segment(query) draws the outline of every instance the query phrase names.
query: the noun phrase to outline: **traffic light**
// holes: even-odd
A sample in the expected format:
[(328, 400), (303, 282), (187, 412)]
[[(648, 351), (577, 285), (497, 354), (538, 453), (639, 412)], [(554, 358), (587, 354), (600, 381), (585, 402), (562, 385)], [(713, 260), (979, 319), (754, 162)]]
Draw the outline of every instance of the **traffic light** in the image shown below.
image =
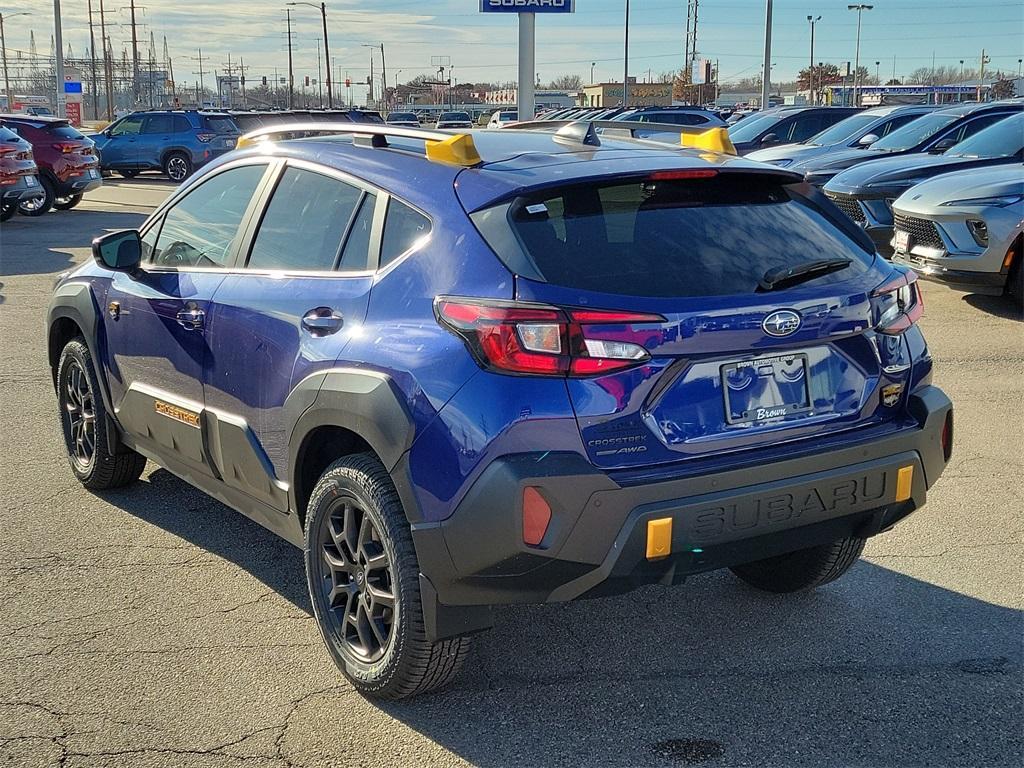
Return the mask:
[(345, 80), (345, 84), (346, 88), (352, 87), (351, 86), (352, 82), (350, 78), (346, 78)]
[(262, 79), (262, 84), (265, 88), (268, 84), (268, 78), (265, 76), (263, 76)]
[(305, 86), (308, 87), (310, 86), (310, 78), (309, 76), (305, 76)]

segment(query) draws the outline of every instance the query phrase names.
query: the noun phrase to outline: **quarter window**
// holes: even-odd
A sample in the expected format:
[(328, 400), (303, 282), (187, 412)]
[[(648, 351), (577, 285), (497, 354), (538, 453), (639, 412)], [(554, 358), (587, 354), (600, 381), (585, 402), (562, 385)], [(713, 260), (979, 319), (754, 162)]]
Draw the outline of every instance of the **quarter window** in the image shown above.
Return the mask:
[(287, 168), (278, 184), (258, 232), (247, 265), (253, 269), (307, 271), (326, 271), (334, 268), (346, 230), (362, 194), (361, 189), (321, 174), (294, 168)]
[(383, 268), (417, 245), (430, 233), (431, 227), (430, 221), (426, 217), (398, 200), (392, 199), (389, 203), (383, 234), (380, 266)]
[(195, 267), (224, 267), (231, 257), (242, 220), (252, 197), (266, 170), (265, 165), (251, 165), (231, 169), (217, 175), (197, 186), (166, 213), (151, 263), (157, 266), (184, 268)]

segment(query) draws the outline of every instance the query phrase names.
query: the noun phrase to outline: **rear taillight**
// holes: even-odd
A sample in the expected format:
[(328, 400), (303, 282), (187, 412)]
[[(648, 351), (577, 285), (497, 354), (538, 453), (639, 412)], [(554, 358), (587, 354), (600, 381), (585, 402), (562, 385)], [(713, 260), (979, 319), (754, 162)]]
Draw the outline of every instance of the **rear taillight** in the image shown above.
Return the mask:
[(952, 457), (954, 433), (954, 425), (953, 412), (951, 409), (947, 414), (941, 434), (941, 440), (944, 458), (947, 463)]
[(895, 335), (903, 333), (923, 316), (924, 304), (916, 273), (909, 271), (899, 273), (898, 277), (882, 285), (871, 294), (875, 301), (876, 325), (875, 330), (881, 333)]
[[(666, 318), (656, 314), (584, 309), (566, 309), (544, 305), (504, 301), (485, 301), (456, 297), (439, 297), (434, 304), (438, 322), (463, 339), (480, 365), (487, 369), (505, 373), (554, 376), (593, 376), (634, 367), (648, 361), (650, 357), (644, 346), (622, 337), (621, 326), (664, 323)], [(608, 333), (596, 332), (592, 326), (620, 326), (605, 329)]]
[(57, 142), (51, 145), (57, 151), (63, 154), (70, 154), (81, 151), (82, 152), (89, 152), (89, 147), (80, 143), (68, 142)]
[(207, 132), (203, 132), (196, 135), (199, 141), (204, 142), (209, 142), (215, 138), (217, 134)]

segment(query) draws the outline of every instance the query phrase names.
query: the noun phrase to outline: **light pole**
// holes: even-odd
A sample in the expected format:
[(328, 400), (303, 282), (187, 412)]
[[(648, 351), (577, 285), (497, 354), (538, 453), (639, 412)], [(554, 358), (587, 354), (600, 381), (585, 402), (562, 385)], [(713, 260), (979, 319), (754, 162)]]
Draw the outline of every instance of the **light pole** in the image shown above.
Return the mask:
[(56, 99), (57, 116), (62, 118), (66, 117), (66, 104), (64, 64), (62, 34), (62, 21), (60, 0), (54, 0), (54, 25), (55, 55)]
[(625, 26), (624, 49), (624, 69), (623, 92), (623, 100), (622, 105), (624, 108), (628, 106), (629, 86), (629, 27), (630, 5), (630, 0), (626, 0), (625, 7)]
[(590, 84), (593, 85), (594, 83), (594, 73), (596, 65), (596, 62), (592, 62), (591, 65), (591, 73)]
[(876, 83), (878, 86), (882, 86), (880, 79), (880, 61), (876, 61)]
[(807, 19), (810, 25), (810, 54), (808, 75), (809, 81), (809, 91), (812, 106), (816, 106), (817, 102), (817, 96), (814, 87), (814, 52), (815, 30), (815, 24), (823, 18), (819, 15), (816, 17), (808, 14)]
[(319, 4), (299, 0), (294, 2), (287, 2), (286, 5), (291, 6), (306, 5), (319, 10), (322, 18), (324, 50), (324, 54), (326, 65), (327, 81), (328, 108), (333, 108), (332, 79), (331, 70), (326, 8), (326, 4), (322, 2)]
[(765, 27), (764, 56), (763, 63), (761, 97), (761, 111), (768, 109), (770, 87), (771, 49), (772, 19), (772, 0), (766, 0)]
[[(5, 93), (7, 98), (7, 112), (13, 112), (14, 107), (13, 94), (10, 87), (8, 72), (8, 67), (6, 53), (6, 47), (4, 35), (4, 14), (0, 12), (0, 57), (2, 57)], [(30, 12), (19, 12), (6, 15), (8, 19), (18, 16), (24, 16), (31, 15)]]
[(855, 96), (854, 105), (859, 107), (861, 104), (861, 95), (858, 88), (859, 72), (859, 60), (861, 28), (862, 11), (873, 9), (873, 5), (863, 4), (852, 4), (848, 6), (848, 10), (856, 10), (858, 15), (855, 61), (854, 80), (854, 92)]

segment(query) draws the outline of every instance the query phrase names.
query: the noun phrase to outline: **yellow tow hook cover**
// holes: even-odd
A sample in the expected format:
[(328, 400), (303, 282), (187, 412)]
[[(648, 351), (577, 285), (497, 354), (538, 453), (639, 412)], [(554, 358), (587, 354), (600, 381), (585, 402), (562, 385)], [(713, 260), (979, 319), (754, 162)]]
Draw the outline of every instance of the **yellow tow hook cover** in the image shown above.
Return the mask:
[(896, 501), (901, 502), (910, 499), (912, 493), (913, 477), (914, 467), (912, 465), (899, 468), (897, 478)]
[(690, 148), (709, 150), (721, 153), (736, 155), (737, 153), (726, 128), (717, 127), (698, 133), (681, 133), (681, 145)]
[(480, 164), (482, 160), (476, 148), (471, 135), (467, 134), (457, 134), (448, 139), (441, 141), (426, 141), (426, 156), (428, 160), (470, 167)]
[(647, 533), (646, 556), (647, 560), (655, 560), (665, 558), (671, 554), (672, 525), (672, 518), (662, 518), (664, 519), (649, 520), (647, 524)]

